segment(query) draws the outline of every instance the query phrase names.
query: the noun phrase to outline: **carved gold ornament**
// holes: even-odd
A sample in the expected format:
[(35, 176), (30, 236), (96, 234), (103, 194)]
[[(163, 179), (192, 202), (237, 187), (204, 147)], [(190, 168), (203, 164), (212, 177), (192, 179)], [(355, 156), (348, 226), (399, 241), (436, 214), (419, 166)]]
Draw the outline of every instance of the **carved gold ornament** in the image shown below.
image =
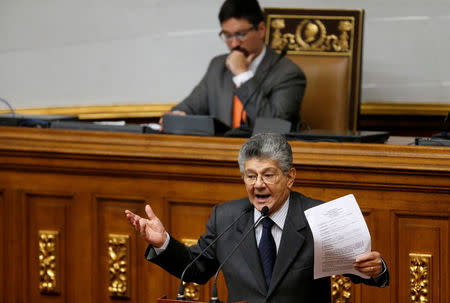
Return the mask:
[(287, 46), (288, 51), (317, 51), (322, 52), (326, 51), (337, 52), (347, 52), (351, 51), (351, 45), (350, 40), (353, 36), (354, 28), (354, 22), (352, 18), (345, 20), (340, 20), (338, 26), (340, 33), (339, 37), (333, 34), (327, 36), (327, 28), (326, 26), (328, 19), (320, 18), (302, 19), (296, 28), (295, 32), (290, 32), (282, 33), (282, 30), (286, 28), (286, 20), (281, 18), (277, 18), (272, 20), (270, 24), (273, 29), (270, 46), (273, 50), (282, 50)]
[(421, 254), (409, 253), (410, 263), (410, 297), (412, 303), (431, 303), (431, 261), (432, 255), (428, 254)]
[(341, 275), (334, 275), (332, 276), (331, 277), (331, 294), (332, 302), (335, 303), (349, 303), (352, 295), (351, 290), (351, 286), (352, 286), (350, 278), (345, 277)]
[(127, 235), (110, 234), (108, 242), (108, 253), (109, 259), (108, 263), (109, 267), (109, 282), (108, 289), (110, 297), (123, 298), (130, 298), (129, 283), (129, 271), (128, 267), (129, 263), (129, 236)]
[(55, 294), (59, 293), (59, 286), (57, 282), (57, 274), (58, 268), (57, 264), (58, 258), (57, 254), (58, 252), (58, 231), (38, 230), (39, 260), (39, 275), (40, 279), (39, 284), (39, 289), (41, 294)]
[[(200, 285), (196, 283), (192, 282), (183, 282), (184, 288), (184, 294), (188, 299), (192, 301), (196, 301), (200, 300)], [(195, 239), (183, 238), (181, 241), (184, 245), (189, 246), (195, 245), (198, 241)]]

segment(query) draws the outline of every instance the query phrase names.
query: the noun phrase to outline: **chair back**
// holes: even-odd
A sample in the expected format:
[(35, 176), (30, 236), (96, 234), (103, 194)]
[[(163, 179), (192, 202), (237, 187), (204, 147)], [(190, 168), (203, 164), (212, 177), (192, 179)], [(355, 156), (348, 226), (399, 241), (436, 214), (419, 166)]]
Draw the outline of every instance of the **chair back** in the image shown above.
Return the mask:
[(361, 71), (363, 20), (364, 10), (330, 9), (299, 9), (277, 8), (265, 8), (266, 22), (266, 44), (273, 49), (280, 52), (287, 48), (287, 57), (300, 66), (306, 75), (307, 84), (300, 111), (302, 121), (312, 129), (322, 129), (338, 131), (343, 130), (357, 130), (360, 101)]

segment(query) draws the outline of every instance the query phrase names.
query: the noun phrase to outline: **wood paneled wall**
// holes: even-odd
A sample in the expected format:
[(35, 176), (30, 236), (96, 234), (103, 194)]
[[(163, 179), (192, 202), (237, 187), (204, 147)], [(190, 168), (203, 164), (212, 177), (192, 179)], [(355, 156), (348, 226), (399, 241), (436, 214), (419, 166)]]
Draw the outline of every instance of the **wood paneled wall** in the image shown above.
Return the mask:
[[(162, 295), (176, 296), (179, 281), (144, 259), (146, 245), (130, 227), (124, 216), (124, 210), (129, 209), (144, 216), (144, 205), (149, 202), (174, 237), (189, 244), (202, 233), (213, 205), (246, 195), (240, 176), (236, 159), (243, 139), (162, 135), (148, 135), (2, 127), (0, 131), (0, 229), (0, 259), (5, 261), (0, 263), (0, 302), (124, 302), (153, 302)], [(372, 248), (381, 252), (388, 264), (391, 274), (391, 286), (383, 289), (357, 285), (351, 287), (351, 297), (344, 302), (360, 303), (375, 302), (411, 302), (411, 279), (418, 281), (428, 280), (430, 284), (416, 290), (420, 292), (428, 291), (429, 302), (448, 302), (450, 285), (449, 277), (450, 151), (442, 147), (407, 146), (383, 144), (319, 143), (291, 142), (297, 174), (295, 189), (309, 196), (327, 201), (350, 193), (354, 194), (365, 216), (372, 238)], [(209, 300), (210, 286), (188, 285), (201, 300)], [(221, 280), (218, 293), (222, 299), (226, 298), (225, 283)], [(417, 269), (424, 268), (429, 277), (420, 276)], [(47, 281), (57, 281), (50, 288)], [(419, 259), (410, 254), (422, 254)]]

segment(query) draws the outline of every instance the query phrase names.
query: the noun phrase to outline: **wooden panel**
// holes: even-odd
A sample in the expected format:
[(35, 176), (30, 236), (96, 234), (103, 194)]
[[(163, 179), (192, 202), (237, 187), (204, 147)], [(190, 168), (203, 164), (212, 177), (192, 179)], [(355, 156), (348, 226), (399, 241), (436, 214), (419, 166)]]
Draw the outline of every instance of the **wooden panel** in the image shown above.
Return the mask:
[[(172, 235), (184, 243), (191, 245), (197, 243), (189, 242), (189, 241), (198, 239), (205, 231), (206, 223), (210, 216), (213, 206), (219, 203), (219, 201), (208, 200), (186, 201), (181, 200), (175, 201), (171, 199), (168, 199), (169, 217), (170, 222), (168, 227)], [(199, 296), (198, 300), (203, 301), (209, 301), (211, 295), (212, 285), (214, 277), (207, 284), (198, 287)], [(221, 298), (226, 298), (227, 294), (226, 285), (222, 273), (220, 273), (217, 282), (217, 286), (220, 291)], [(179, 279), (173, 277), (169, 294), (176, 294), (178, 291)]]
[[(75, 257), (70, 254), (69, 238), (67, 222), (70, 218), (70, 208), (71, 196), (51, 193), (24, 193), (23, 197), (26, 211), (27, 237), (27, 241), (28, 246), (26, 249), (28, 257), (27, 259), (28, 263), (27, 269), (28, 277), (26, 285), (29, 300), (33, 302), (67, 302), (74, 289), (67, 286), (72, 282), (68, 270), (70, 273), (70, 257)], [(56, 283), (56, 289), (49, 293), (44, 293), (40, 291), (39, 287), (45, 273), (41, 271), (39, 256), (39, 231), (53, 231), (58, 233), (56, 252), (53, 256), (56, 259), (55, 266), (56, 277), (54, 279)], [(47, 258), (52, 256), (47, 255)]]
[[(58, 230), (63, 262), (62, 274), (65, 278), (61, 295), (52, 296), (53, 301), (82, 302), (119, 301), (108, 296), (108, 234), (129, 235), (130, 289), (130, 302), (153, 302), (162, 295), (175, 296), (179, 282), (158, 267), (145, 261), (143, 255), (146, 245), (132, 230), (122, 213), (126, 207), (144, 216), (144, 205), (148, 202), (169, 231), (177, 238), (197, 238), (203, 231), (213, 205), (229, 200), (247, 196), (236, 161), (239, 148), (245, 139), (164, 135), (145, 135), (0, 127), (0, 182), (2, 189), (0, 196), (0, 238), (6, 245), (0, 253), (8, 260), (0, 265), (0, 272), (7, 276), (2, 285), (4, 293), (0, 297), (5, 302), (43, 302), (37, 290), (36, 240), (38, 230)], [(328, 201), (350, 193), (354, 194), (365, 215), (372, 237), (372, 247), (381, 253), (391, 270), (392, 286), (382, 289), (360, 286), (354, 286), (351, 302), (408, 302), (406, 258), (410, 250), (417, 252), (431, 252), (433, 256), (433, 300), (448, 301), (448, 232), (450, 201), (450, 154), (446, 148), (381, 144), (323, 143), (292, 142), (294, 164), (298, 172), (294, 189), (308, 196)], [(225, 284), (219, 284), (220, 299), (225, 299)], [(210, 297), (208, 284), (202, 291), (205, 300)]]
[(395, 238), (401, 245), (396, 246), (396, 260), (398, 265), (395, 273), (398, 278), (398, 302), (409, 302), (411, 293), (409, 283), (411, 279), (410, 272), (410, 259), (409, 254), (413, 253), (418, 254), (430, 254), (432, 259), (431, 268), (430, 285), (426, 286), (431, 294), (431, 298), (430, 302), (445, 302), (448, 297), (448, 289), (449, 284), (448, 275), (450, 269), (448, 252), (449, 242), (449, 219), (447, 215), (429, 213), (421, 214), (419, 213), (411, 214), (399, 212), (394, 212), (395, 222)]
[[(98, 255), (96, 258), (98, 261), (98, 301), (103, 302), (119, 302), (125, 299), (130, 302), (139, 302), (150, 301), (146, 292), (137, 290), (147, 288), (149, 285), (148, 277), (142, 276), (138, 269), (144, 267), (148, 267), (143, 256), (145, 250), (147, 245), (140, 237), (130, 226), (124, 215), (124, 211), (128, 209), (138, 214), (143, 217), (146, 217), (144, 210), (145, 201), (145, 197), (140, 197), (120, 196), (119, 195), (110, 197), (104, 196), (99, 196), (95, 197), (95, 205), (97, 209), (98, 224), (97, 228), (98, 240)], [(126, 285), (129, 290), (124, 297), (119, 296), (115, 296), (109, 291), (110, 281), (110, 268), (113, 267), (109, 262), (111, 260), (108, 241), (110, 235), (124, 235), (129, 237), (129, 246), (127, 250), (128, 257), (126, 258), (129, 263), (125, 265), (126, 271), (125, 275), (127, 278)]]
[[(4, 190), (0, 188), (0, 243), (2, 243), (1, 247), (0, 248), (0, 260), (7, 260), (6, 257), (6, 248), (7, 246), (4, 237), (4, 231), (6, 230), (5, 221), (5, 215)], [(0, 303), (5, 302), (4, 294), (5, 292), (5, 283), (6, 279), (1, 279), (0, 282)], [(0, 262), (0, 277), (7, 277), (4, 267), (4, 262)]]

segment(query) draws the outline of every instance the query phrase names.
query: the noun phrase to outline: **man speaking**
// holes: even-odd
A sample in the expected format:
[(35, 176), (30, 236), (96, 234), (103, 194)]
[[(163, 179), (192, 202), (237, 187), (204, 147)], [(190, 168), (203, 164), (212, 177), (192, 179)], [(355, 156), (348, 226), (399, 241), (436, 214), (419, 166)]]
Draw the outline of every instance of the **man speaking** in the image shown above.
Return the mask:
[(220, 36), (230, 49), (230, 53), (218, 56), (212, 59), (206, 72), (199, 84), (195, 87), (189, 96), (171, 110), (172, 114), (187, 115), (209, 115), (217, 118), (229, 126), (235, 128), (243, 126), (253, 128), (256, 117), (278, 118), (290, 121), (294, 130), (300, 121), (299, 114), (300, 104), (304, 94), (306, 79), (301, 69), (290, 60), (276, 53), (264, 44), (264, 38), (266, 31), (266, 26), (261, 8), (256, 0), (225, 0), (218, 15), (221, 26)]
[[(300, 193), (291, 191), (296, 175), (290, 145), (281, 134), (259, 134), (250, 138), (241, 148), (238, 158), (239, 168), (249, 197), (227, 202), (214, 207), (206, 226), (206, 231), (199, 239), (196, 245), (187, 247), (169, 235), (161, 222), (155, 215), (148, 204), (145, 208), (148, 218), (143, 218), (126, 210), (126, 216), (132, 225), (149, 244), (145, 255), (148, 260), (160, 266), (179, 278), (189, 265), (183, 280), (190, 282), (205, 283), (222, 267), (228, 291), (228, 302), (246, 301), (250, 303), (269, 302), (278, 303), (330, 303), (330, 277), (314, 279), (314, 245), (312, 233), (305, 216), (304, 211), (324, 202), (306, 197)], [(357, 258), (353, 265), (355, 269), (370, 278), (366, 279), (352, 275), (348, 275), (353, 282), (382, 287), (389, 284), (389, 274), (386, 266), (379, 253), (372, 251)]]

